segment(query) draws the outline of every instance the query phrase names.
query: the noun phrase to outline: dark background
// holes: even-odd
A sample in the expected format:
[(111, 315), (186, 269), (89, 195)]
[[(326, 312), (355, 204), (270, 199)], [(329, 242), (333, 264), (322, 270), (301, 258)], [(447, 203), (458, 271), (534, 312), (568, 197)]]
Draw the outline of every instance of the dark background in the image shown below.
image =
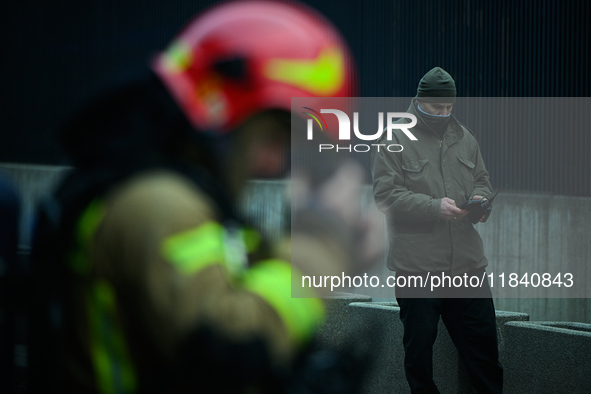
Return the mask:
[[(589, 97), (591, 92), (589, 52), (591, 41), (591, 2), (570, 0), (500, 1), (437, 0), (397, 1), (322, 0), (308, 2), (332, 20), (350, 43), (360, 76), (361, 97), (399, 96), (412, 97), (421, 76), (434, 66), (442, 66), (456, 79), (459, 97)], [(214, 1), (95, 0), (70, 1), (12, 1), (2, 7), (2, 127), (0, 134), (0, 162), (51, 164), (64, 164), (63, 155), (54, 140), (54, 132), (68, 114), (113, 76), (144, 69), (150, 56), (163, 48), (186, 21)], [(521, 127), (493, 131), (479, 129), (477, 135), (494, 183), (507, 189), (591, 196), (590, 134), (586, 127), (555, 131), (560, 137), (543, 134), (532, 128)]]

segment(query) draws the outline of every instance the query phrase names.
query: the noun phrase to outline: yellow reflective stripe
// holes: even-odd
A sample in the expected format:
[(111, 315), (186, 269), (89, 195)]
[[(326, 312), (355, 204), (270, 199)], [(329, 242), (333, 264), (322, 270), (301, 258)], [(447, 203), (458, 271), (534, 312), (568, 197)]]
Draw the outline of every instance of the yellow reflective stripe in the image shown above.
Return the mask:
[(343, 85), (344, 81), (344, 57), (341, 50), (336, 47), (324, 49), (317, 58), (312, 60), (292, 59), (273, 59), (268, 62), (264, 69), (264, 74), (267, 78), (292, 85), (308, 91), (311, 93), (321, 95), (332, 95), (339, 91)]
[(164, 258), (171, 263), (183, 274), (192, 275), (213, 264), (223, 264), (236, 276), (241, 275), (243, 260), (246, 261), (246, 253), (256, 251), (260, 245), (261, 239), (259, 233), (252, 229), (247, 228), (236, 231), (229, 231), (217, 222), (209, 221), (195, 228), (169, 237), (164, 240), (161, 247), (161, 252)]
[(70, 255), (69, 261), (70, 267), (73, 271), (81, 275), (89, 275), (91, 268), (91, 264), (88, 258), (90, 246), (98, 228), (102, 222), (106, 213), (106, 205), (99, 199), (94, 199), (88, 206), (81, 215), (76, 227), (74, 235), (75, 237), (75, 246)]
[[(267, 301), (279, 315), (286, 326), (291, 337), (298, 343), (303, 343), (310, 338), (316, 327), (323, 321), (325, 313), (323, 303), (317, 298), (291, 298), (291, 281), (292, 269), (290, 264), (281, 260), (267, 260), (257, 264), (246, 271), (242, 279), (243, 286), (248, 290), (258, 295)], [(295, 270), (293, 275), (300, 275)]]
[(104, 394), (136, 392), (137, 387), (137, 378), (118, 319), (116, 309), (116, 299), (114, 289), (105, 281), (97, 280), (87, 294), (87, 306), (91, 354), (95, 373), (96, 382), (100, 393)]
[[(127, 393), (137, 390), (137, 380), (135, 370), (128, 352), (127, 345), (117, 317), (115, 295), (114, 291), (106, 281), (90, 281), (91, 285), (86, 291), (86, 307), (91, 356), (97, 385), (100, 393)], [(90, 278), (92, 263), (90, 259), (94, 237), (107, 212), (106, 206), (102, 200), (94, 199), (81, 214), (76, 226), (74, 235), (75, 244), (68, 260), (70, 268), (76, 273), (85, 278)]]
[(162, 59), (165, 70), (170, 73), (180, 73), (190, 68), (193, 63), (193, 54), (190, 45), (181, 41), (177, 41), (167, 48)]
[(161, 247), (161, 252), (164, 258), (175, 266), (182, 274), (189, 275), (193, 274), (212, 264), (221, 264), (224, 260), (224, 229), (222, 225), (216, 222), (210, 221), (198, 227), (185, 232), (173, 235), (164, 240)]
[(242, 238), (246, 248), (246, 252), (253, 252), (259, 248), (261, 242), (261, 238), (259, 233), (255, 230), (250, 228), (245, 228), (240, 231), (240, 235)]

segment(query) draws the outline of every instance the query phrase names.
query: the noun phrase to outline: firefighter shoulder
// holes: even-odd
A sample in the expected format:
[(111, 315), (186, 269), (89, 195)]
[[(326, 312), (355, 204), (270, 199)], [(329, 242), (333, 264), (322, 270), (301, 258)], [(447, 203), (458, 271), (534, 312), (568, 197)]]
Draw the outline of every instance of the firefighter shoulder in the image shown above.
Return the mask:
[[(322, 322), (324, 313), (322, 302), (312, 292), (305, 298), (291, 298), (291, 278), (301, 275), (296, 267), (289, 266), (289, 241), (285, 240), (276, 252), (258, 251), (262, 243), (261, 237), (254, 230), (220, 222), (215, 203), (197, 187), (182, 176), (169, 171), (150, 171), (135, 177), (116, 188), (103, 199), (92, 202), (80, 218), (78, 232), (92, 238), (88, 246), (94, 284), (88, 299), (95, 300), (94, 308), (89, 308), (89, 321), (97, 321), (96, 327), (89, 325), (91, 343), (101, 344), (100, 322), (117, 315), (120, 334), (122, 339), (120, 351), (111, 353), (112, 361), (124, 365), (127, 358), (129, 365), (129, 380), (133, 381), (134, 370), (174, 360), (184, 342), (188, 341), (193, 332), (202, 327), (212, 327), (221, 338), (236, 343), (262, 340), (273, 365), (279, 369), (287, 367)], [(337, 242), (307, 238), (303, 242), (309, 246), (302, 257), (311, 261), (336, 262), (346, 261), (346, 256), (339, 255)], [(100, 354), (90, 354), (95, 362), (95, 377), (100, 381), (109, 380), (108, 374), (101, 376)], [(248, 261), (250, 255), (259, 259), (251, 265)], [(102, 346), (90, 346), (93, 352)]]

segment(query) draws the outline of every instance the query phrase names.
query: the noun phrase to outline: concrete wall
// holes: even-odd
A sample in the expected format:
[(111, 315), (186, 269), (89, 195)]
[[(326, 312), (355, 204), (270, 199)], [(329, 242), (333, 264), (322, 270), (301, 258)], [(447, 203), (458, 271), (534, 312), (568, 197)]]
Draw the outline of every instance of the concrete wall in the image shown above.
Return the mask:
[[(527, 314), (511, 312), (496, 311), (499, 359), (504, 368), (504, 392), (508, 394), (541, 393), (588, 393), (591, 386), (591, 324), (563, 322), (548, 322), (530, 321)], [(400, 318), (400, 310), (396, 303), (380, 302), (357, 302), (349, 304), (348, 322), (351, 332), (358, 332), (360, 327), (378, 327), (372, 331), (366, 331), (364, 342), (373, 354), (372, 365), (362, 384), (362, 393), (406, 393), (410, 392), (404, 373), (403, 327)], [(440, 320), (437, 340), (433, 349), (433, 377), (440, 391), (446, 393), (473, 393), (468, 375), (463, 365), (444, 325)]]
[[(350, 303), (349, 308), (349, 327), (354, 330), (361, 326), (380, 327), (374, 330), (366, 340), (374, 356), (373, 365), (363, 384), (363, 393), (406, 393), (410, 392), (404, 371), (404, 349), (402, 344), (403, 326), (400, 320), (400, 309), (396, 303), (380, 302), (370, 303)], [(433, 379), (442, 393), (467, 393), (472, 392), (469, 377), (454, 345), (442, 321), (439, 321), (438, 335), (433, 350)], [(497, 333), (499, 344), (499, 358), (501, 363), (505, 363), (507, 359), (506, 345), (508, 337), (506, 330), (506, 323), (513, 321), (528, 321), (527, 314), (497, 311)], [(520, 393), (510, 385), (505, 384), (505, 392), (510, 393)]]
[(532, 322), (510, 322), (505, 325), (506, 340), (504, 346), (506, 358), (502, 361), (505, 370), (504, 381), (507, 388), (506, 392), (525, 393), (587, 393), (591, 391), (591, 324), (555, 322)]
[(66, 174), (69, 169), (65, 167), (34, 165), (27, 165), (4, 163), (0, 163), (0, 170), (8, 175), (16, 185), (20, 192), (21, 198), (20, 245), (21, 249), (25, 249), (29, 248), (31, 243), (30, 234), (31, 227), (33, 223), (35, 212), (35, 208), (42, 197), (49, 195), (54, 188), (59, 180)]
[(349, 324), (350, 304), (355, 303), (372, 302), (371, 297), (358, 294), (346, 293), (335, 293), (333, 296), (325, 298), (326, 312), (326, 319), (322, 329), (318, 335), (319, 345), (331, 349), (338, 349), (349, 345), (353, 341), (358, 341), (366, 332), (366, 325), (352, 329)]
[[(485, 252), (489, 260), (488, 272), (502, 273), (518, 272), (535, 261), (540, 272), (590, 266), (591, 258), (591, 197), (577, 197), (502, 191), (496, 198), (493, 213), (487, 223), (476, 225), (484, 240)], [(41, 196), (50, 192), (57, 180), (65, 174), (68, 169), (64, 167), (56, 167), (0, 163), (0, 170), (8, 173), (19, 187), (23, 200), (23, 208), (21, 224), (21, 243), (24, 249), (30, 245), (30, 231), (36, 203)], [(241, 209), (258, 224), (273, 238), (281, 236), (286, 221), (285, 190), (283, 182), (252, 181), (241, 203)], [(495, 299), (497, 309), (528, 313), (533, 320), (568, 321), (591, 323), (591, 303), (589, 299), (533, 298)], [(381, 260), (367, 273), (384, 278), (392, 274), (385, 266), (385, 252)], [(361, 203), (369, 209), (375, 209), (370, 186), (367, 186)], [(394, 298), (393, 289), (384, 288), (382, 293), (370, 295), (375, 299), (389, 300)], [(591, 285), (591, 267), (574, 280)], [(366, 294), (366, 289), (359, 289), (359, 293)]]
[[(590, 288), (591, 282), (591, 255), (591, 197), (578, 197), (503, 191), (496, 197), (493, 211), (488, 221), (475, 225), (483, 239), (485, 253), (489, 261), (487, 272), (498, 274), (503, 272), (507, 276), (511, 273), (536, 272), (540, 274), (564, 272), (575, 270), (581, 274), (572, 279)], [(530, 315), (533, 320), (573, 321), (591, 323), (591, 303), (589, 298), (522, 298), (517, 291), (515, 298), (496, 298), (495, 303), (497, 309), (524, 312)], [(393, 274), (382, 264), (377, 264), (370, 274), (384, 277)], [(387, 299), (394, 297), (392, 289), (385, 288), (382, 294), (372, 295), (375, 300), (380, 298)]]

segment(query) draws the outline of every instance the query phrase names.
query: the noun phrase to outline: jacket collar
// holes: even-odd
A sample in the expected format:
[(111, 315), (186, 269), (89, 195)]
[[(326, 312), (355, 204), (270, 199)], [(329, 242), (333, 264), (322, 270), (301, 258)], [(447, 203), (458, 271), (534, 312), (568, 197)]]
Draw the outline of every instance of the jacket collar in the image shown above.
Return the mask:
[[(445, 140), (449, 141), (449, 145), (463, 138), (464, 131), (458, 121), (452, 113), (450, 119), (448, 127), (443, 135)], [(407, 112), (413, 114), (417, 119), (417, 124), (414, 128), (420, 129), (421, 131), (435, 135), (439, 140), (439, 135), (435, 131), (431, 130), (428, 126), (422, 119), (416, 107), (416, 98), (413, 98)]]

